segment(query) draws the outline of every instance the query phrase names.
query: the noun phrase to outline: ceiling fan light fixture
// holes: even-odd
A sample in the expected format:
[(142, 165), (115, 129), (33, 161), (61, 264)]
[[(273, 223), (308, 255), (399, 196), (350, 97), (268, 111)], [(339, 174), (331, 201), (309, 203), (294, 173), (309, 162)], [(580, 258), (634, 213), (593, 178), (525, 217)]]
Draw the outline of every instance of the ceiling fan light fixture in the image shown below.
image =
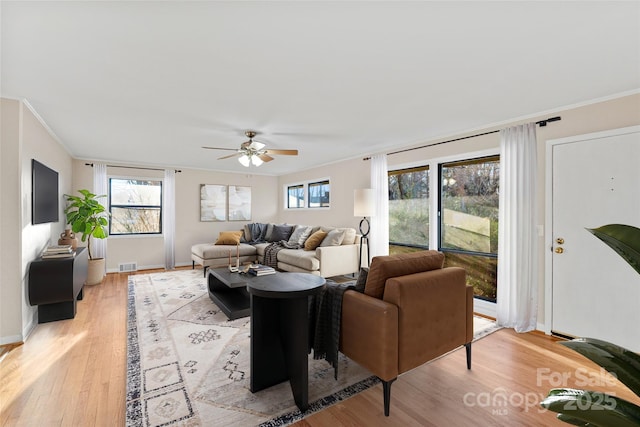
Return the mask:
[(244, 154), (238, 158), (239, 163), (246, 167), (249, 167), (250, 163), (250, 157), (245, 154)]
[(253, 155), (255, 156), (251, 156), (251, 161), (253, 165), (257, 167), (263, 164), (263, 160), (259, 158), (260, 157)]

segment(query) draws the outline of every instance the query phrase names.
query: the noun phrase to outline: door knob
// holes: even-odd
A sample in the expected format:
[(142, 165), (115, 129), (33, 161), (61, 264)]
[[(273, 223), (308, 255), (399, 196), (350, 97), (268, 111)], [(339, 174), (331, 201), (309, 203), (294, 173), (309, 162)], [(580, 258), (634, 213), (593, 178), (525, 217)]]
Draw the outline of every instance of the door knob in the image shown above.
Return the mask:
[(556, 247), (554, 251), (558, 254), (562, 254), (564, 251), (565, 250), (561, 247)]
[(564, 239), (562, 238), (557, 238), (556, 240), (557, 244), (564, 244)]

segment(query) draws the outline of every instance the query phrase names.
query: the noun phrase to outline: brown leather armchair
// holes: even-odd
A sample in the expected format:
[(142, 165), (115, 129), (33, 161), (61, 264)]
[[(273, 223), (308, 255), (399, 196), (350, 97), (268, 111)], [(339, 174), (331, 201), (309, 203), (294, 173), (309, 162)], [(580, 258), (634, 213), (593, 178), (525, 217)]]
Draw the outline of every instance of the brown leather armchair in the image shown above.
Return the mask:
[(351, 290), (345, 292), (342, 305), (340, 351), (348, 357), (373, 372), (383, 383), (384, 413), (389, 416), (390, 388), (399, 375), (463, 345), (466, 347), (467, 369), (471, 369), (471, 342), (473, 338), (473, 288), (466, 285), (466, 274), (464, 269), (455, 267), (443, 268), (444, 254), (431, 250), (405, 254), (374, 257), (371, 264), (363, 293)]

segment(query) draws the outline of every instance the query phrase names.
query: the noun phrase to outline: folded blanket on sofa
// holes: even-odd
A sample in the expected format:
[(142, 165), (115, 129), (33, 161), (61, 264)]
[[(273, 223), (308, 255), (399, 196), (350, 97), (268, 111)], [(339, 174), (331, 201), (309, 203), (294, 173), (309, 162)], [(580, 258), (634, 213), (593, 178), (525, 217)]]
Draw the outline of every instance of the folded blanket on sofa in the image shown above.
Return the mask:
[(283, 240), (276, 242), (274, 242), (265, 247), (264, 258), (262, 264), (273, 268), (277, 268), (277, 254), (280, 250), (285, 249), (300, 249), (302, 245), (296, 244), (289, 244), (287, 240)]
[(343, 283), (337, 283), (329, 278), (326, 282), (319, 294), (315, 296), (315, 305), (310, 309), (311, 323), (314, 324), (312, 345), (314, 359), (325, 359), (330, 365), (334, 367), (334, 376), (337, 381), (338, 373), (338, 352), (340, 335), (341, 315), (341, 310), (343, 295), (346, 290), (355, 289), (355, 281)]

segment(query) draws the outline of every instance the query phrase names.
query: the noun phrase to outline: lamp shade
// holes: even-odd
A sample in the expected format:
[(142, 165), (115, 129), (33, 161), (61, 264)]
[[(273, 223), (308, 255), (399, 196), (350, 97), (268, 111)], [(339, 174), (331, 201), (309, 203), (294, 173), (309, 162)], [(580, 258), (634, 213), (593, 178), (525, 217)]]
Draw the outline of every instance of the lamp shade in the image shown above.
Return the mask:
[(261, 165), (263, 162), (264, 161), (257, 156), (255, 155), (253, 156), (251, 156), (251, 161), (253, 165), (257, 167)]
[(368, 217), (373, 216), (374, 212), (374, 206), (373, 189), (354, 189), (354, 216), (359, 217)]
[(250, 160), (248, 156), (244, 154), (238, 158), (238, 160), (243, 166), (248, 167), (249, 167), (250, 163)]

